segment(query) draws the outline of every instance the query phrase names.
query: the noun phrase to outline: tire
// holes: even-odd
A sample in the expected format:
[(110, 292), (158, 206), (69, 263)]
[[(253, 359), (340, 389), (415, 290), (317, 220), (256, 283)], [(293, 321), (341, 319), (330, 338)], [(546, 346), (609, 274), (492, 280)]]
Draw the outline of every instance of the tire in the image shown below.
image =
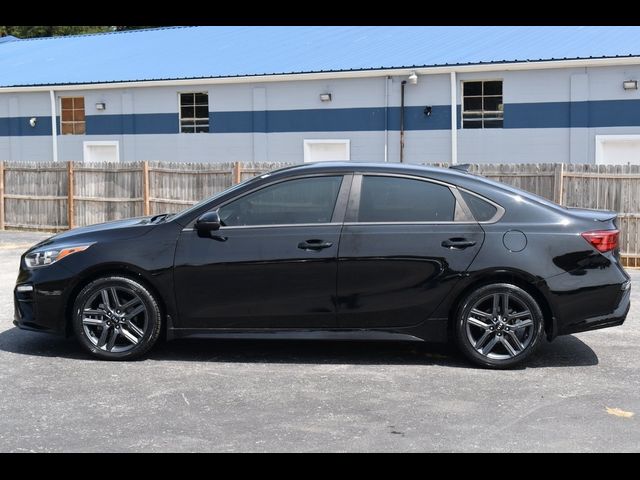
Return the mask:
[[(464, 355), (475, 364), (485, 367), (500, 369), (510, 368), (520, 364), (530, 356), (540, 344), (544, 333), (544, 317), (538, 304), (532, 296), (520, 287), (505, 283), (483, 285), (470, 293), (461, 302), (455, 317), (455, 335), (457, 345)], [(505, 299), (507, 307), (505, 316)]]
[(80, 344), (95, 357), (105, 360), (128, 360), (141, 357), (149, 351), (157, 341), (161, 331), (162, 317), (158, 301), (143, 284), (131, 278), (120, 276), (105, 276), (91, 282), (80, 291), (74, 302), (72, 317), (73, 330)]

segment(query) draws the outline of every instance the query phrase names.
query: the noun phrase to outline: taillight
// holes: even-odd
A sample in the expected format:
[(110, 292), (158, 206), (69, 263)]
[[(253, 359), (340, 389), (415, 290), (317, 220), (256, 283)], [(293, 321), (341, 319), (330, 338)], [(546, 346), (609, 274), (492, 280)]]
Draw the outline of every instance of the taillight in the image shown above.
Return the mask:
[(607, 252), (613, 250), (618, 247), (619, 230), (597, 230), (582, 233), (581, 236), (600, 252)]

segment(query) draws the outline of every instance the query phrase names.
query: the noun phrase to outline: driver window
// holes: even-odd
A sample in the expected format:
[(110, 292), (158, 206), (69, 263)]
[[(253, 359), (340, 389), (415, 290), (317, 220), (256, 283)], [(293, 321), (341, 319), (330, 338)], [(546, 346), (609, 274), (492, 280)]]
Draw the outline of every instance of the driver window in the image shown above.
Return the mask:
[(246, 195), (225, 205), (218, 210), (223, 226), (241, 226), (330, 223), (340, 187), (342, 182), (342, 176), (325, 176), (321, 177), (311, 177), (286, 181), (275, 184)]

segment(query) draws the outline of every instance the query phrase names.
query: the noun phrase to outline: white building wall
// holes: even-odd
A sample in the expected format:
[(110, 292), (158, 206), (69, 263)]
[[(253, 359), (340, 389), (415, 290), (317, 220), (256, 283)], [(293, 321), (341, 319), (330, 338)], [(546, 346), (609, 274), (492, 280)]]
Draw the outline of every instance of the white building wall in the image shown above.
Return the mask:
[[(121, 161), (162, 160), (199, 162), (264, 161), (301, 162), (303, 158), (303, 140), (335, 138), (351, 140), (351, 161), (384, 161), (386, 140), (388, 161), (399, 161), (398, 109), (400, 102), (400, 86), (405, 77), (393, 77), (205, 85), (180, 88), (168, 86), (56, 92), (56, 105), (59, 110), (59, 96), (85, 96), (86, 115), (95, 117), (121, 115), (172, 114), (176, 116), (175, 133), (145, 134), (66, 135), (58, 137), (58, 156), (60, 160), (82, 160), (84, 141), (114, 140), (119, 142)], [(458, 130), (458, 163), (475, 162), (509, 163), (514, 162), (550, 162), (593, 163), (595, 158), (595, 134), (640, 134), (640, 125), (614, 127), (534, 128), (508, 128), (509, 119), (505, 117), (505, 129)], [(640, 78), (640, 65), (631, 67), (567, 68), (466, 73), (457, 75), (457, 104), (461, 104), (461, 85), (463, 81), (474, 80), (503, 79), (505, 105), (546, 104), (550, 102), (587, 102), (613, 100), (640, 100), (639, 90), (624, 91), (622, 85), (623, 80)], [(323, 110), (384, 108), (387, 103), (397, 113), (389, 112), (387, 133), (382, 126), (376, 130), (362, 131), (350, 129), (339, 131), (216, 132), (217, 115), (229, 112)], [(452, 154), (449, 128), (431, 129), (431, 125), (441, 125), (450, 100), (450, 80), (448, 74), (420, 75), (417, 85), (406, 84), (406, 108), (422, 109), (426, 106), (447, 107), (435, 110), (431, 118), (419, 117), (420, 130), (407, 130), (405, 134), (405, 160), (411, 163), (449, 162)], [(14, 94), (0, 92), (0, 120), (20, 117), (22, 131), (29, 133), (25, 119), (35, 115), (40, 126), (50, 122), (50, 105), (48, 92)], [(178, 134), (179, 92), (208, 91), (214, 134)], [(0, 135), (0, 160), (52, 160), (51, 139), (48, 135)], [(332, 93), (332, 102), (320, 102), (320, 93)], [(95, 110), (97, 102), (106, 103), (106, 111)], [(532, 120), (541, 121), (534, 108)]]

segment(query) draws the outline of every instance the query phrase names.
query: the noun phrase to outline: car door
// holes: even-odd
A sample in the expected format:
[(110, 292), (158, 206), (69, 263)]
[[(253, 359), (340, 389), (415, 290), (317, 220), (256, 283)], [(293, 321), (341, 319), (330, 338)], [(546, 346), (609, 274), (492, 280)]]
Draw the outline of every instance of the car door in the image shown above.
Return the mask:
[(193, 228), (185, 228), (180, 235), (176, 250), (174, 274), (176, 298), (179, 311), (178, 328), (304, 328), (335, 327), (337, 323), (335, 305), (338, 246), (351, 177), (336, 174), (310, 176), (279, 181), (242, 195), (214, 208), (218, 210), (223, 226), (209, 238), (201, 238)]
[(449, 293), (469, 266), (482, 245), (485, 234), (454, 187), (422, 178), (393, 175), (366, 174), (354, 176), (338, 257), (338, 320), (340, 327), (353, 328), (397, 327), (415, 325), (427, 319), (440, 303)]

